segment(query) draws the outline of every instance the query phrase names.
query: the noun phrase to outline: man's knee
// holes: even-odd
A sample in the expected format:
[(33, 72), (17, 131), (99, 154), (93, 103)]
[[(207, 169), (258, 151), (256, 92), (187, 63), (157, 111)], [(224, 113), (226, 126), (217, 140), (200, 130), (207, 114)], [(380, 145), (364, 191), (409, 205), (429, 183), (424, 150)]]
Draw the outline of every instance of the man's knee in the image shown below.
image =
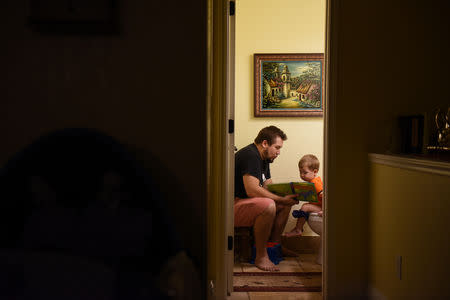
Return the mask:
[(263, 212), (262, 214), (267, 215), (273, 215), (273, 217), (276, 213), (276, 206), (275, 201), (269, 198), (265, 198), (265, 201), (266, 207)]

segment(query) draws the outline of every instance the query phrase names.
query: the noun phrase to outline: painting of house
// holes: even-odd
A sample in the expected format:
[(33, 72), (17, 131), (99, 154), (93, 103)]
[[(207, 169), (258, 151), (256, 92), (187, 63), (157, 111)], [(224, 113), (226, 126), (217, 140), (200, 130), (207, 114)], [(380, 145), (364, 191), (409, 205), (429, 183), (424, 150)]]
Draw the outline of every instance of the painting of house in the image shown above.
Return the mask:
[(311, 82), (304, 82), (302, 83), (301, 83), (297, 90), (298, 96), (299, 101), (304, 101), (307, 99), (307, 95), (311, 88), (312, 84)]
[(323, 62), (320, 58), (315, 60), (311, 59), (304, 60), (300, 59), (282, 60), (268, 59), (266, 60), (261, 60), (259, 67), (260, 72), (256, 84), (258, 88), (256, 91), (258, 104), (262, 112), (281, 111), (322, 111), (322, 90)]

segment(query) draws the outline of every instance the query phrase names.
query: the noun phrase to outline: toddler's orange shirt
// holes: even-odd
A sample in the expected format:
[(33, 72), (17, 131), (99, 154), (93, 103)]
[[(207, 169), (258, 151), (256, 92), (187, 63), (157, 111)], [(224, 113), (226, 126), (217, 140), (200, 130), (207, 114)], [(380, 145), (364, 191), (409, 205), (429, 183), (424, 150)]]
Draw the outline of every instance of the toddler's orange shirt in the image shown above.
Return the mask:
[[(318, 199), (319, 203), (315, 205), (322, 207), (322, 203), (323, 193), (319, 193), (323, 191), (323, 183), (320, 177), (321, 176), (318, 176), (311, 180), (311, 183), (314, 183), (316, 191), (318, 195)], [(311, 203), (314, 204), (316, 203)]]

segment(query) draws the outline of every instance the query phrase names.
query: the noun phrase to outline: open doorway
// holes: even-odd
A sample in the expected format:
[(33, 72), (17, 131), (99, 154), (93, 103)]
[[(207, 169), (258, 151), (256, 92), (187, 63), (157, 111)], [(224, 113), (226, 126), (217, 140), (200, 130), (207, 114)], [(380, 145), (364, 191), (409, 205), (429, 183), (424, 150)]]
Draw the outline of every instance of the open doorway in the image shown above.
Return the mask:
[[(325, 53), (326, 1), (294, 0), (281, 0), (276, 2), (268, 0), (240, 0), (235, 2), (235, 34), (230, 44), (235, 46), (234, 52), (235, 58), (234, 78), (235, 88), (233, 92), (235, 100), (233, 104), (235, 124), (234, 146), (239, 149), (251, 143), (261, 128), (270, 125), (274, 125), (282, 129), (289, 136), (281, 152), (281, 156), (271, 165), (271, 173), (274, 182), (285, 182), (300, 181), (297, 164), (300, 157), (305, 154), (315, 154), (321, 163), (318, 175), (323, 178), (324, 146), (324, 117), (295, 117), (255, 118), (253, 110), (254, 82), (253, 53)], [(308, 273), (310, 277), (322, 271), (322, 267), (316, 263), (316, 259), (320, 245), (320, 237), (305, 224), (303, 236), (291, 238), (283, 240), (293, 250), (301, 255), (297, 257), (291, 257), (280, 263), (281, 273)], [(242, 279), (246, 272), (253, 275), (259, 270), (246, 263), (235, 262), (233, 268), (233, 274), (239, 276), (239, 280), (230, 279), (242, 285), (246, 284)], [(279, 284), (280, 276), (274, 276), (268, 280), (257, 280), (261, 291), (273, 292), (280, 291), (274, 285)], [(289, 230), (295, 226), (295, 219), (291, 216), (288, 220), (285, 230)], [(310, 291), (317, 291), (317, 276), (312, 284)], [(287, 277), (280, 280), (285, 282), (296, 279)], [(292, 292), (299, 292), (300, 288), (292, 288)], [(292, 208), (299, 209), (300, 204)], [(290, 287), (296, 287), (294, 282)], [(272, 277), (265, 275), (261, 278)], [(232, 289), (229, 283), (228, 290)], [(256, 285), (254, 290), (258, 290)]]
[[(247, 111), (250, 116), (253, 102), (251, 95), (245, 99), (238, 93), (235, 98), (235, 73), (244, 67), (248, 70), (244, 76), (248, 86), (248, 93), (252, 94), (252, 61), (254, 52), (263, 52), (251, 50), (242, 61), (235, 63), (234, 29), (235, 17), (239, 15), (241, 9), (239, 3), (250, 3), (249, 0), (240, 0), (234, 8), (235, 1), (223, 0), (208, 0), (208, 54), (207, 127), (208, 131), (207, 150), (207, 185), (208, 189), (207, 216), (207, 278), (206, 286), (207, 290), (207, 299), (226, 299), (233, 288), (233, 231), (234, 171), (234, 121), (235, 117), (234, 108), (235, 102), (241, 101), (247, 105)], [(265, 52), (271, 53), (284, 52), (325, 52), (325, 18), (329, 31), (330, 21), (329, 12), (325, 13), (326, 8), (330, 10), (329, 0), (321, 2), (323, 17), (323, 35), (317, 34), (321, 47), (314, 50), (310, 43), (300, 44), (298, 48), (280, 47), (278, 34), (266, 38), (273, 43)], [(259, 123), (261, 128), (270, 122), (284, 129), (287, 122), (299, 121), (299, 118), (285, 118), (277, 119), (250, 117), (252, 121)], [(324, 218), (323, 237), (324, 260), (322, 282), (322, 295), (326, 299), (327, 290), (326, 239), (326, 218)], [(325, 134), (319, 142), (327, 141), (329, 113), (327, 109), (328, 99), (326, 86), (323, 123)], [(322, 161), (321, 168), (324, 175), (325, 192), (324, 209), (326, 214), (327, 178), (327, 161)], [(290, 25), (283, 21), (270, 25), (280, 29)], [(293, 43), (297, 38), (297, 32), (293, 32), (285, 39)], [(285, 10), (295, 10), (294, 6), (276, 4)], [(304, 11), (304, 20), (311, 20), (315, 17)], [(301, 131), (303, 127), (299, 123), (293, 126), (293, 131)], [(248, 133), (245, 144), (251, 143), (253, 133)], [(269, 3), (261, 8), (269, 11), (275, 4)], [(317, 1), (300, 1), (287, 1), (287, 5), (299, 2), (310, 3)], [(311, 122), (315, 118), (301, 118), (301, 122)], [(295, 170), (296, 156), (294, 162), (288, 163), (290, 168)], [(329, 160), (328, 153), (322, 153), (323, 160)], [(305, 30), (304, 35), (311, 37), (311, 31)], [(325, 58), (325, 65), (329, 64), (327, 52)], [(235, 15), (230, 17), (231, 11), (235, 11)], [(298, 19), (303, 14), (295, 14)], [(289, 141), (293, 140), (295, 136), (290, 136)], [(325, 150), (331, 144), (325, 144)], [(330, 39), (327, 35), (327, 45)], [(254, 31), (261, 31), (257, 27)], [(324, 72), (328, 74), (327, 67)], [(259, 1), (256, 5), (261, 5)]]

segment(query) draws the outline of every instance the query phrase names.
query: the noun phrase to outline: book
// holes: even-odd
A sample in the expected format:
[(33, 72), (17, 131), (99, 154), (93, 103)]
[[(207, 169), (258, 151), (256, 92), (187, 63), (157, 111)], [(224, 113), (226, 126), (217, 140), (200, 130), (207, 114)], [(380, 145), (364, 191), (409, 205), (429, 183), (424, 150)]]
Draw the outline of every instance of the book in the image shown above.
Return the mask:
[(280, 196), (283, 196), (291, 194), (298, 194), (295, 200), (314, 203), (319, 203), (316, 190), (314, 184), (309, 182), (290, 182), (288, 183), (279, 183), (271, 184), (267, 185), (267, 189), (271, 192)]

